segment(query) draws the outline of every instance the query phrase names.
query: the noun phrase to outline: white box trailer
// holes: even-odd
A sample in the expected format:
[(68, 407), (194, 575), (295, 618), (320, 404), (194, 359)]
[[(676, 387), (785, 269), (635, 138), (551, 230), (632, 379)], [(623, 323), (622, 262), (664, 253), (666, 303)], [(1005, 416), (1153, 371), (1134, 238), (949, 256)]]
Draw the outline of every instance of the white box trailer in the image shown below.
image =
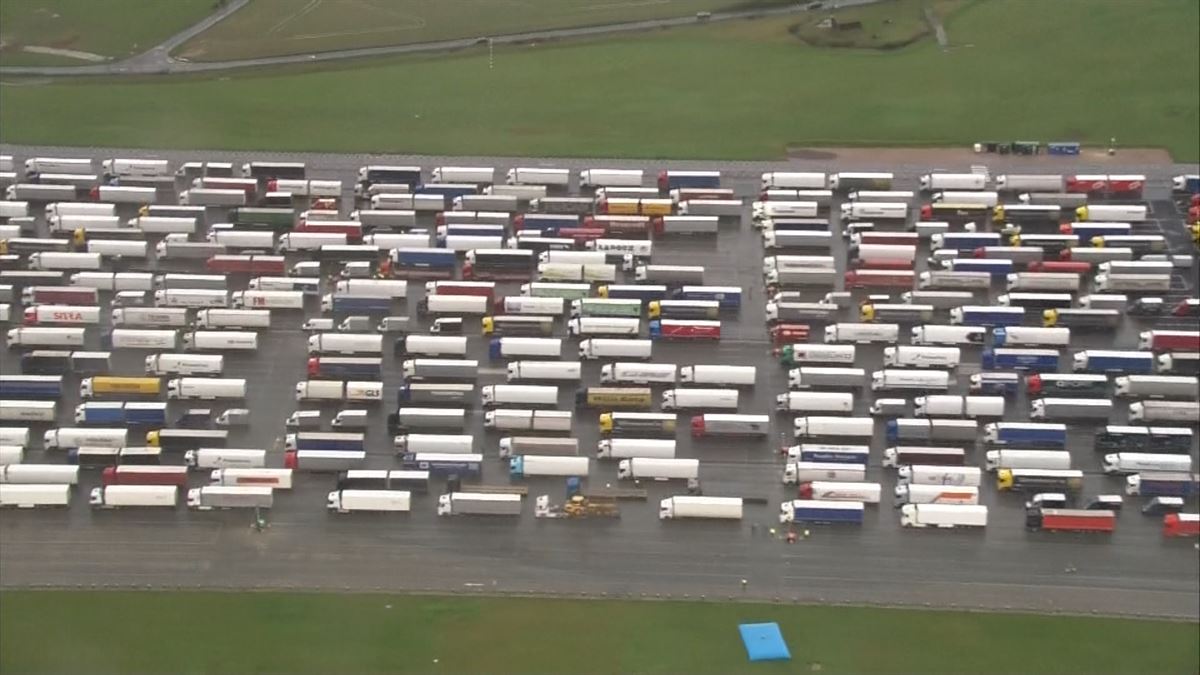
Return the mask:
[(618, 465), (618, 480), (682, 480), (693, 481), (698, 480), (699, 470), (699, 459), (690, 459), (635, 457), (621, 460)]
[(145, 360), (145, 373), (155, 375), (220, 375), (223, 371), (224, 357), (219, 355), (186, 354), (180, 353), (165, 353), (147, 356)]
[(4, 426), (0, 428), (0, 445), (11, 446), (25, 447), (29, 445), (29, 428), (24, 426), (18, 427), (8, 426)]
[(68, 507), (70, 503), (71, 491), (71, 486), (64, 484), (0, 484), (0, 507), (21, 508), (56, 507)]
[(154, 292), (154, 305), (161, 307), (208, 308), (229, 306), (229, 295), (227, 291), (216, 289), (182, 288), (163, 289)]
[(876, 342), (896, 344), (899, 340), (899, 324), (889, 323), (838, 323), (825, 327), (824, 340), (826, 344), (835, 343), (846, 343), (867, 344)]
[(584, 360), (593, 360), (603, 358), (618, 358), (651, 359), (653, 341), (648, 339), (629, 339), (593, 338), (580, 341), (579, 347), (579, 357)]
[(957, 347), (906, 346), (885, 347), (883, 362), (886, 367), (917, 368), (957, 368), (961, 360), (961, 350)]
[(804, 413), (852, 413), (854, 406), (853, 395), (849, 393), (790, 391), (776, 396), (776, 411)]
[(548, 358), (559, 358), (562, 352), (562, 338), (506, 337), (493, 339), (491, 350), (491, 355), (495, 358), (541, 357)]
[(113, 158), (102, 160), (101, 169), (105, 176), (111, 178), (155, 178), (173, 175), (170, 168), (169, 160)]
[(885, 369), (872, 372), (871, 379), (871, 390), (876, 391), (905, 390), (921, 390), (944, 391), (948, 390), (950, 385), (950, 376), (947, 371), (935, 370), (900, 369)]
[(509, 458), (509, 469), (510, 477), (517, 478), (540, 477), (588, 477), (590, 460), (585, 456), (574, 457), (568, 456), (533, 455), (517, 455)]
[(931, 395), (914, 397), (914, 417), (962, 417), (975, 418), (986, 417), (1003, 418), (1005, 409), (1005, 400), (1003, 396), (971, 396), (949, 395)]
[(86, 447), (113, 448), (120, 448), (127, 445), (127, 428), (64, 427), (46, 430), (43, 436), (43, 445), (46, 450)]
[(566, 188), (570, 181), (570, 171), (566, 169), (516, 167), (508, 170), (506, 174), (506, 183), (510, 185), (526, 184), (535, 185), (554, 186)]
[(166, 386), (168, 400), (187, 399), (215, 400), (220, 399), (244, 399), (246, 395), (246, 380), (241, 378), (218, 378), (185, 377), (168, 380)]
[(826, 437), (872, 437), (874, 433), (874, 419), (869, 417), (808, 416), (795, 418), (793, 425), (793, 430), (795, 438)]
[(1105, 474), (1116, 475), (1146, 472), (1192, 472), (1192, 458), (1187, 454), (1149, 453), (1122, 452), (1118, 453), (1107, 454), (1103, 457), (1102, 468)]
[(1185, 424), (1195, 424), (1197, 419), (1200, 419), (1200, 403), (1193, 401), (1142, 400), (1129, 405), (1129, 419), (1131, 423), (1142, 421), (1149, 422), (1177, 422)]
[(987, 523), (988, 509), (983, 505), (973, 505), (938, 503), (910, 503), (901, 507), (900, 524), (904, 527), (918, 528), (933, 527), (944, 528), (967, 527), (985, 527)]
[(909, 484), (907, 485), (895, 485), (894, 490), (894, 505), (898, 507), (908, 504), (942, 504), (971, 505), (978, 504), (979, 494), (979, 487), (969, 486), (919, 485)]
[(291, 489), (293, 485), (293, 468), (230, 467), (213, 469), (210, 474), (210, 480), (212, 485), (233, 486), (251, 486), (270, 487), (276, 489)]
[(985, 341), (987, 328), (980, 326), (940, 325), (932, 325), (928, 324), (911, 328), (911, 341), (913, 345), (981, 345)]
[(208, 188), (193, 187), (178, 193), (178, 204), (185, 206), (200, 206), (205, 207), (228, 206), (236, 207), (247, 205), (247, 194), (245, 190), (238, 189)]
[(382, 401), (383, 397), (383, 383), (379, 381), (308, 380), (299, 382), (295, 385), (295, 401), (342, 401), (364, 403), (370, 403)]
[(739, 520), (743, 517), (743, 500), (739, 497), (675, 496), (660, 500), (659, 513), (660, 520), (671, 519), (698, 518)]
[(397, 299), (403, 299), (407, 297), (408, 285), (406, 280), (384, 279), (349, 279), (340, 281), (335, 284), (334, 293), (365, 297), (377, 297)]
[(181, 337), (183, 350), (216, 351), (239, 350), (246, 351), (256, 351), (258, 347), (258, 334), (252, 331), (226, 331), (204, 330), (183, 333)]
[(433, 434), (406, 434), (396, 436), (393, 440), (393, 446), (397, 454), (412, 453), (464, 454), (471, 454), (475, 452), (474, 445), (474, 437), (469, 435)]
[(87, 239), (86, 251), (104, 256), (127, 258), (143, 259), (147, 257), (147, 242), (142, 240), (97, 239)]
[(676, 364), (668, 364), (617, 362), (603, 365), (600, 372), (600, 380), (602, 384), (626, 383), (631, 384), (663, 384), (674, 385), (676, 381)]
[(99, 291), (113, 291), (117, 292), (128, 291), (149, 291), (154, 289), (154, 274), (129, 272), (117, 273), (95, 272), (79, 272), (71, 275), (69, 280), (71, 286), (93, 288)]
[(827, 182), (826, 174), (822, 172), (766, 172), (761, 175), (760, 189), (764, 191), (777, 188), (788, 189), (800, 189), (813, 190), (826, 188)]
[[(0, 405), (0, 421), (33, 423), (37, 422), (44, 423), (53, 423), (57, 418), (57, 401), (21, 400), (8, 400), (4, 401), (3, 405)], [(0, 461), (0, 465), (7, 462)]]
[(488, 314), (491, 308), (488, 297), (480, 295), (465, 295), (435, 294), (425, 296), (418, 305), (417, 311), (419, 315), (433, 314), (438, 315), (475, 315), (480, 316)]
[(519, 516), (522, 508), (522, 494), (502, 494), (459, 492), (440, 495), (438, 500), (437, 511), (437, 516), (465, 515)]
[(1151, 375), (1138, 374), (1118, 377), (1114, 379), (1116, 395), (1128, 397), (1180, 399), (1195, 400), (1200, 394), (1200, 378), (1191, 376)]
[(480, 388), (480, 405), (487, 407), (510, 406), (539, 406), (556, 407), (558, 403), (558, 387), (546, 385), (491, 385)]
[(865, 480), (866, 470), (866, 465), (828, 462), (799, 461), (786, 463), (781, 477), (784, 485), (793, 485), (820, 480), (831, 481), (861, 482)]
[[(506, 380), (510, 382), (531, 381), (566, 381), (579, 382), (582, 377), (582, 367), (581, 362), (548, 361), (525, 360), (510, 362), (506, 368)], [(604, 382), (603, 373), (600, 381)]]
[[(112, 217), (116, 215), (116, 208), (114, 204), (87, 202), (68, 202), (55, 202), (47, 204), (44, 211), (48, 223), (56, 216), (103, 216)], [(10, 217), (16, 216), (1, 212), (0, 214)], [(29, 213), (21, 213), (16, 215), (25, 216)]]
[(92, 160), (83, 158), (34, 157), (26, 159), (24, 164), (26, 175), (31, 175), (49, 173), (86, 173), (92, 171)]
[[(265, 329), (270, 327), (271, 310), (231, 309), (206, 309), (196, 312), (195, 325), (199, 328), (230, 328), (253, 329)], [(186, 346), (188, 334), (184, 334), (184, 338)]]
[(111, 313), (111, 322), (114, 327), (133, 326), (163, 327), (180, 328), (188, 326), (188, 310), (184, 308), (133, 307), (114, 308)]
[(8, 445), (0, 444), (0, 465), (14, 465), (21, 464), (24, 458), (24, 447), (17, 445)]
[(973, 486), (978, 487), (981, 483), (981, 471), (979, 467), (969, 466), (918, 465), (905, 465), (898, 468), (898, 482), (906, 484)]
[(178, 487), (171, 485), (110, 485), (91, 489), (89, 500), (90, 505), (94, 508), (110, 509), (114, 508), (137, 507), (176, 508), (178, 503)]
[(922, 175), (919, 179), (920, 188), (924, 191), (955, 190), (982, 190), (987, 187), (988, 177), (987, 173), (932, 173)]
[(367, 512), (409, 512), (411, 508), (411, 492), (398, 490), (369, 490), (347, 489), (328, 492), (327, 500), (327, 508), (331, 511), (338, 513)]
[[(466, 336), (450, 336), (409, 334), (397, 340), (403, 340), (403, 353), (410, 355), (427, 356), (465, 356), (467, 352), (468, 341)], [(520, 354), (524, 355), (543, 355), (541, 354)]]
[[(878, 504), (881, 500), (882, 488), (880, 483), (840, 481), (812, 481), (800, 484), (799, 493), (802, 499), (810, 500), (846, 502), (862, 502), (868, 504)], [(784, 502), (784, 506), (790, 506), (789, 502)]]
[(10, 349), (18, 346), (29, 347), (83, 347), (85, 339), (85, 329), (81, 327), (61, 328), (39, 327), (9, 329), (6, 335), (7, 345)]
[(474, 167), (440, 166), (432, 169), (430, 183), (494, 184), (495, 169), (491, 167)]
[(188, 507), (197, 510), (205, 510), (235, 508), (270, 508), (273, 504), (273, 489), (269, 487), (229, 486), (209, 486), (188, 490), (187, 503)]
[(76, 465), (50, 464), (28, 464), (14, 463), (12, 464), (0, 465), (0, 483), (29, 484), (61, 484), (74, 485), (78, 483), (80, 466)]
[(246, 290), (232, 293), (230, 297), (230, 306), (234, 308), (277, 309), (293, 309), (302, 310), (304, 306), (305, 293), (298, 290), (289, 291), (285, 290)]
[(643, 185), (643, 171), (639, 169), (635, 170), (607, 169), (586, 169), (579, 172), (579, 183), (580, 189), (610, 187), (636, 187)]
[(190, 450), (185, 453), (184, 460), (188, 467), (202, 470), (213, 469), (238, 468), (258, 468), (265, 467), (266, 461), (266, 450), (256, 449), (200, 448), (196, 450)]
[(506, 409), (485, 411), (484, 422), (485, 428), (501, 431), (523, 431), (566, 434), (571, 432), (574, 414), (570, 411), (555, 410)]
[(865, 386), (866, 376), (866, 370), (858, 368), (819, 367), (807, 366), (788, 370), (788, 389), (831, 388), (861, 388)]
[(641, 458), (674, 459), (676, 454), (676, 441), (672, 439), (626, 438), (611, 438), (598, 441), (597, 457), (603, 459), (624, 459)]
[(992, 472), (1002, 469), (1038, 469), (1061, 470), (1071, 469), (1071, 456), (1068, 451), (1048, 450), (1035, 450), (1004, 449), (1000, 450), (990, 450), (985, 453), (985, 469)]
[[(308, 354), (382, 354), (382, 335), (378, 334), (358, 333), (322, 333), (308, 337), (307, 344)], [(410, 343), (414, 337), (433, 337), (431, 336), (408, 336)]]
[(842, 204), (840, 208), (840, 217), (843, 222), (856, 221), (907, 220), (909, 215), (909, 206), (907, 202), (872, 202), (856, 201)]
[(100, 316), (100, 308), (93, 306), (55, 305), (48, 304), (29, 307), (24, 311), (24, 320), (27, 325), (57, 324), (68, 325), (94, 325), (99, 324)]
[(679, 379), (681, 383), (690, 384), (715, 385), (721, 385), (729, 387), (753, 387), (757, 378), (757, 368), (753, 366), (706, 365), (683, 366), (679, 370)]
[(663, 392), (661, 396), (661, 408), (665, 411), (681, 409), (688, 409), (737, 410), (740, 392), (736, 389), (707, 389), (695, 388), (693, 389), (670, 389)]
[(1001, 174), (996, 177), (995, 185), (998, 191), (1046, 193), (1053, 193), (1062, 192), (1064, 188), (1063, 176), (1058, 174)]
[(178, 347), (178, 331), (170, 329), (140, 329), (114, 328), (107, 339), (112, 349), (162, 349), (173, 350)]
[(30, 254), (27, 261), (28, 270), (101, 270), (103, 263), (101, 253), (39, 251)]

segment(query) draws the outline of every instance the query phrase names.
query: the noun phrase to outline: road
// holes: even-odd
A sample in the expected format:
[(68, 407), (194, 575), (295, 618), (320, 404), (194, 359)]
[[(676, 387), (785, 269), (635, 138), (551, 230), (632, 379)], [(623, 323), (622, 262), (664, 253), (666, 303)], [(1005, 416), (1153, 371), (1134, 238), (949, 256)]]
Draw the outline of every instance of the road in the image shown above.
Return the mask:
[[(678, 486), (648, 485), (648, 503), (624, 503), (618, 522), (568, 522), (533, 519), (531, 502), (518, 520), (439, 518), (433, 513), (436, 493), (415, 499), (412, 514), (400, 518), (327, 514), (323, 503), (334, 482), (327, 476), (300, 474), (294, 491), (278, 495), (266, 532), (255, 532), (246, 513), (91, 512), (81, 500), (68, 510), (0, 514), (0, 586), (44, 586), (258, 588), (303, 588), (750, 599), (1195, 617), (1200, 613), (1200, 579), (1194, 542), (1164, 540), (1157, 520), (1141, 516), (1137, 500), (1129, 499), (1111, 538), (1026, 533), (1020, 496), (981, 490), (990, 509), (990, 525), (982, 532), (902, 530), (890, 503), (870, 508), (865, 526), (855, 529), (812, 527), (810, 537), (790, 546), (771, 535), (781, 502), (795, 493), (780, 485), (779, 434), (757, 442), (695, 442), (681, 434), (678, 456), (700, 458), (705, 494), (766, 496), (766, 506), (750, 506), (742, 523), (673, 522), (656, 519), (657, 500), (683, 491)], [(762, 316), (761, 245), (748, 222), (725, 227), (716, 241), (659, 240), (653, 259), (658, 264), (705, 264), (711, 283), (742, 286), (746, 297), (742, 311), (724, 322), (724, 339), (716, 346), (655, 345), (656, 362), (745, 364), (759, 367), (759, 385), (744, 395), (741, 412), (768, 412), (787, 375), (770, 357)], [(250, 379), (254, 426), (230, 439), (230, 447), (272, 447), (292, 409), (291, 386), (304, 377), (305, 352), (299, 317), (278, 315), (257, 358), (227, 357), (227, 372)], [(253, 159), (306, 160), (312, 177), (349, 179), (365, 163), (508, 166), (722, 168), (725, 183), (745, 197), (756, 193), (758, 175), (766, 169), (831, 170), (831, 162), (725, 163), (311, 155), (253, 155)], [(1151, 177), (1152, 232), (1161, 227), (1180, 247), (1188, 245), (1177, 213), (1163, 189), (1169, 176), (1195, 168), (1170, 166), (1106, 168), (1080, 165), (1069, 171), (1147, 172)], [(1120, 492), (1121, 481), (1099, 475), (1099, 460), (1088, 442), (1091, 429), (1075, 429), (1071, 440), (1077, 466), (1088, 472), (1085, 495)], [(485, 483), (511, 482), (496, 455), (496, 436), (483, 432), (477, 410), (467, 432), (480, 437), (486, 459)], [(21, 158), (32, 156), (146, 156), (145, 151), (4, 147), (0, 151)], [(379, 412), (368, 434), (371, 468), (396, 466)], [(1067, 171), (1048, 159), (994, 158), (994, 170), (1034, 172)], [(154, 153), (177, 164), (186, 160), (246, 161), (246, 153), (196, 152)], [(583, 448), (596, 447), (595, 412), (578, 411), (575, 427)], [(527, 480), (530, 497), (546, 493), (557, 503), (565, 494), (561, 479)], [(890, 495), (895, 476), (877, 465), (884, 440), (876, 437), (868, 480), (880, 481)], [(593, 460), (589, 485), (616, 484), (614, 464)], [(117, 354), (115, 373), (139, 373), (142, 353)], [(1129, 346), (1146, 324), (1128, 318), (1115, 344)], [(859, 347), (860, 366), (872, 371), (880, 366), (880, 349)], [(894, 167), (901, 187), (914, 186), (921, 166)], [(1113, 345), (1110, 334), (1079, 338), (1078, 348)], [(1022, 398), (1009, 401), (1009, 419), (1025, 419), (1029, 404)], [(1176, 298), (1195, 293), (1194, 273), (1178, 278)], [(479, 384), (499, 383), (495, 364), (488, 363)], [(486, 359), (483, 342), (472, 328), (473, 358)], [(401, 380), (390, 366), (384, 391), (393, 392)], [(791, 416), (777, 415), (776, 428), (782, 435), (790, 426)], [(868, 391), (855, 397), (859, 414), (871, 403)], [(600, 365), (589, 364), (586, 379), (594, 384)], [(7, 352), (2, 372), (13, 372), (15, 359)], [(61, 408), (67, 416), (78, 400), (72, 395)], [(26, 461), (42, 461), (47, 453), (33, 452)], [(972, 450), (973, 461), (982, 463), (982, 447)], [(563, 408), (574, 388), (562, 387)], [(975, 368), (965, 364), (959, 382)], [(1115, 420), (1126, 419), (1122, 402)], [(90, 475), (80, 494), (96, 482)]]
[[(494, 45), (517, 45), (535, 42), (558, 41), (642, 32), (694, 25), (700, 22), (695, 14), (681, 17), (486, 36), (479, 36), (419, 43), (331, 51), (249, 59), (208, 62), (193, 62), (172, 57), (169, 53), (191, 38), (231, 15), (250, 0), (234, 0), (210, 16), (145, 52), (118, 62), (83, 66), (49, 67), (28, 66), (0, 68), (0, 75), (48, 77), (113, 76), (215, 72), (247, 68), (377, 57), (459, 51), (476, 47), (489, 41)], [(755, 19), (809, 11), (804, 3), (782, 6), (711, 13), (704, 23)], [(840, 0), (832, 4), (840, 8), (871, 4), (880, 0)]]

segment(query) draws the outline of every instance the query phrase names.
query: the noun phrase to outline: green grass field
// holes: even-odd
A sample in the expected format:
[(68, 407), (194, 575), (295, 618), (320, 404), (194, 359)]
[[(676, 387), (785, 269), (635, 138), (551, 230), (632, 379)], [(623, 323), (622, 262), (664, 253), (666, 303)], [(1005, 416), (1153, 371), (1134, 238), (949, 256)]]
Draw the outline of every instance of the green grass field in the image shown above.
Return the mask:
[(569, 27), (692, 15), (699, 11), (714, 11), (749, 5), (784, 4), (793, 0), (458, 0), (328, 0), (257, 0), (216, 26), (181, 46), (175, 55), (198, 61), (211, 61), (423, 42)]
[(924, 15), (924, 8), (929, 7), (938, 16), (945, 20), (966, 4), (967, 0), (892, 0), (886, 2), (847, 9), (836, 14), (837, 21), (843, 24), (861, 23), (861, 28), (852, 30), (833, 30), (820, 25), (830, 15), (824, 12), (807, 15), (799, 21), (793, 32), (811, 45), (824, 47), (878, 49), (888, 49), (906, 46), (916, 40), (930, 35), (931, 28)]
[[(693, 603), (454, 598), (378, 595), (169, 592), (45, 592), (0, 593), (0, 673), (290, 673), (377, 673), (602, 674), (623, 673), (704, 674), (821, 672), (826, 673), (1090, 673), (1194, 673), (1200, 655), (1195, 624), (1114, 619), (723, 603)], [(791, 662), (748, 664), (737, 631), (738, 622), (778, 621), (793, 657)]]
[(45, 65), (86, 65), (89, 61), (50, 54), (22, 52), (23, 46), (37, 46), (86, 52), (112, 58), (121, 58), (142, 52), (197, 21), (213, 11), (215, 0), (4, 0), (0, 6), (0, 65), (8, 66)]
[(1098, 0), (999, 0), (973, 3), (951, 16), (946, 26), (955, 49), (944, 54), (929, 39), (895, 52), (810, 48), (788, 33), (787, 20), (744, 21), (592, 42), (553, 44), (498, 49), (493, 70), (483, 50), (468, 54), (220, 74), (196, 79), (84, 80), (0, 88), (0, 138), (13, 143), (146, 147), (620, 157), (772, 158), (783, 155), (788, 145), (966, 145), (979, 140), (1011, 139), (1105, 143), (1115, 135), (1123, 147), (1163, 146), (1180, 161), (1200, 159), (1200, 109), (1195, 86), (1200, 74), (1194, 28), (1200, 20), (1200, 4), (1192, 0), (1148, 0), (1132, 3)]

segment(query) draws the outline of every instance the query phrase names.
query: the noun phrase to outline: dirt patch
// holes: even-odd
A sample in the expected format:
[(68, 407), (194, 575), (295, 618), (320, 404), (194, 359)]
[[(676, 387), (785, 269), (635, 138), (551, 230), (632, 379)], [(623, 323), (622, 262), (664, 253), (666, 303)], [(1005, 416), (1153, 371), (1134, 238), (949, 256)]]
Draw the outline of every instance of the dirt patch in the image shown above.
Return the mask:
[(1154, 148), (1119, 148), (1115, 155), (1109, 156), (1104, 148), (1084, 148), (1079, 156), (1057, 156), (1045, 155), (1031, 156), (976, 153), (970, 148), (934, 147), (926, 148), (882, 147), (848, 147), (810, 148), (802, 146), (787, 147), (787, 158), (798, 160), (833, 160), (849, 164), (884, 166), (891, 164), (924, 164), (933, 167), (938, 165), (963, 166), (974, 164), (985, 164), (996, 167), (1012, 162), (1027, 167), (1032, 163), (1043, 163), (1049, 168), (1061, 168), (1082, 163), (1120, 166), (1134, 164), (1174, 164), (1173, 160), (1166, 150)]

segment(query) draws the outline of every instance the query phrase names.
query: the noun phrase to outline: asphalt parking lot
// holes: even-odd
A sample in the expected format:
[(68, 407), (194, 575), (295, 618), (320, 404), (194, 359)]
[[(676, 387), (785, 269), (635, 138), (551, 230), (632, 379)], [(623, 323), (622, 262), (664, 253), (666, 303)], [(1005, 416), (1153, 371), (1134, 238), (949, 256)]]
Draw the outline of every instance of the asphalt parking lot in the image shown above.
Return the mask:
[[(776, 432), (761, 441), (693, 441), (681, 428), (678, 456), (699, 458), (704, 494), (764, 497), (766, 505), (749, 505), (742, 523), (658, 521), (657, 500), (683, 491), (679, 485), (647, 484), (648, 502), (623, 502), (620, 520), (571, 522), (534, 519), (532, 498), (543, 493), (560, 503), (566, 492), (562, 479), (528, 479), (529, 496), (520, 519), (439, 518), (433, 513), (438, 489), (414, 500), (412, 514), (397, 516), (330, 515), (324, 505), (334, 480), (328, 475), (298, 474), (294, 491), (278, 493), (264, 533), (250, 528), (251, 515), (238, 512), (92, 512), (85, 503), (95, 472), (82, 482), (70, 510), (0, 514), (0, 585), (127, 585), (250, 588), (324, 588), (717, 597), (1051, 610), (1195, 617), (1200, 613), (1200, 579), (1194, 542), (1163, 539), (1158, 519), (1142, 516), (1131, 497), (1120, 516), (1116, 533), (1107, 537), (1025, 532), (1022, 495), (1000, 495), (985, 481), (980, 500), (991, 508), (985, 531), (904, 531), (889, 501), (870, 509), (861, 529), (811, 527), (811, 537), (791, 545), (771, 536), (781, 500), (794, 498), (794, 489), (781, 486), (780, 442), (790, 443), (791, 415), (774, 415), (774, 396), (786, 390), (786, 372), (771, 355), (764, 320), (760, 238), (749, 222), (749, 205), (763, 171), (860, 169), (820, 163), (711, 163), (298, 155), (3, 147), (20, 161), (29, 156), (158, 157), (173, 161), (306, 160), (310, 178), (341, 179), (351, 188), (356, 167), (366, 164), (493, 166), (617, 167), (722, 169), (724, 183), (748, 202), (742, 224), (726, 223), (717, 239), (660, 239), (655, 243), (654, 264), (704, 264), (707, 283), (742, 287), (742, 311), (723, 321), (723, 338), (717, 345), (655, 344), (655, 362), (753, 365), (759, 367), (756, 387), (743, 393), (739, 413), (773, 413)], [(305, 376), (304, 318), (319, 315), (314, 301), (304, 313), (276, 313), (255, 357), (226, 355), (226, 373), (249, 379), (252, 427), (231, 433), (229, 447), (275, 448), (285, 419), (296, 407), (291, 388)], [(1162, 233), (1183, 253), (1190, 245), (1168, 191), (1169, 177), (1195, 167), (1100, 168), (1102, 173), (1145, 173), (1151, 178), (1148, 196), (1154, 218), (1138, 230)], [(402, 380), (389, 349), (385, 349), (385, 402), (368, 431), (369, 468), (398, 468), (383, 422)], [(1103, 477), (1088, 427), (1072, 431), (1074, 465), (1088, 473), (1084, 496), (1122, 491), (1119, 479)], [(1118, 335), (1077, 333), (1073, 348), (1135, 348), (1139, 330), (1186, 325), (1178, 321), (1147, 322), (1127, 316)], [(469, 426), (486, 456), (484, 484), (509, 484), (507, 464), (496, 457), (498, 435), (483, 432), (481, 410), (475, 409)], [(992, 172), (1086, 173), (1094, 167), (1043, 165), (1039, 159), (991, 158)], [(476, 322), (467, 322), (473, 357), (486, 364), (478, 384), (503, 383), (503, 363), (489, 361)], [(596, 448), (596, 411), (577, 411), (574, 431), (584, 449)], [(867, 480), (881, 482), (889, 496), (896, 474), (879, 466), (884, 440), (880, 432), (872, 444), (873, 460)], [(617, 485), (615, 462), (592, 460), (588, 486)], [(114, 352), (114, 374), (141, 374), (144, 352)], [(941, 166), (873, 167), (897, 172), (897, 189), (915, 189), (917, 175)], [(1170, 298), (1195, 296), (1196, 269), (1178, 275)], [(978, 351), (966, 350), (954, 393), (963, 393), (968, 374), (978, 371)], [(870, 371), (881, 368), (881, 347), (858, 347), (859, 366)], [(1029, 407), (1023, 395), (1009, 400), (1007, 420), (1026, 420)], [(873, 398), (869, 391), (854, 394), (856, 414), (865, 414)], [(413, 320), (422, 285), (411, 282), (407, 309)], [(4, 374), (18, 372), (13, 351), (0, 355)], [(598, 382), (599, 362), (585, 364), (585, 385)], [(71, 394), (61, 405), (64, 426), (79, 399)], [(26, 462), (63, 461), (36, 450), (27, 454)], [(561, 387), (560, 404), (571, 407), (574, 387)], [(1126, 420), (1125, 404), (1119, 401), (1113, 423)], [(982, 464), (983, 445), (971, 451), (973, 463)], [(503, 284), (497, 294), (515, 294), (517, 284)], [(563, 352), (570, 359), (576, 342), (570, 340)], [(844, 265), (844, 243), (833, 252)], [(205, 483), (207, 476), (196, 473), (193, 486)], [(174, 413), (193, 406), (172, 403)], [(99, 330), (88, 336), (98, 349)], [(856, 320), (847, 309), (839, 320)]]

